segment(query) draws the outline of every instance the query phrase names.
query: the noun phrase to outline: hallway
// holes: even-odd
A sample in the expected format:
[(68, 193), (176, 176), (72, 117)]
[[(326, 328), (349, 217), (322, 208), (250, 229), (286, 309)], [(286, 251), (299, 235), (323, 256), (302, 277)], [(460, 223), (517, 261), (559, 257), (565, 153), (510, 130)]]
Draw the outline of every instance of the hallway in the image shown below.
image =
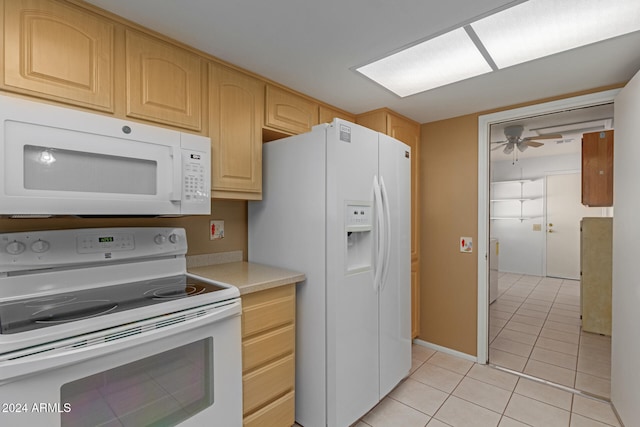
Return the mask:
[(611, 355), (611, 337), (580, 331), (580, 281), (505, 273), (500, 273), (498, 284), (498, 299), (490, 306), (489, 337), (490, 345), (489, 362), (493, 364), (572, 388), (606, 399), (610, 399)]

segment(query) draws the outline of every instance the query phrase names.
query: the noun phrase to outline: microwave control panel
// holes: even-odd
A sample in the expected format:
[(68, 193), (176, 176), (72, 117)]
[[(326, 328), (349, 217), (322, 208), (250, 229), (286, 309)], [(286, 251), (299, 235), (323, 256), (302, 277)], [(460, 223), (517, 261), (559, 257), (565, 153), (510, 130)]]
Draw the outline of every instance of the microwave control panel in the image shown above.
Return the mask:
[(183, 199), (187, 202), (201, 202), (210, 198), (208, 192), (206, 183), (207, 183), (205, 160), (203, 158), (203, 153), (192, 151), (186, 151), (183, 155)]

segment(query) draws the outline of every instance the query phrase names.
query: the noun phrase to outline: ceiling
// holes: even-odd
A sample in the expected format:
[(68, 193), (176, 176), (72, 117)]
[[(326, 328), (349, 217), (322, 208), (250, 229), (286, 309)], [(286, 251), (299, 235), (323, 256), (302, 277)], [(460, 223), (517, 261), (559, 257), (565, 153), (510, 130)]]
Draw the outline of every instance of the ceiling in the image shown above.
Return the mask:
[[(640, 69), (640, 31), (487, 74), (404, 98), (400, 98), (357, 73), (353, 69), (404, 47), (429, 38), (521, 1), (489, 0), (315, 0), (179, 0), (87, 0), (93, 4), (243, 68), (355, 114), (386, 106), (416, 121), (423, 123), (627, 81)], [(533, 21), (524, 31), (537, 31)]]
[[(612, 102), (607, 104), (576, 109), (521, 119), (509, 121), (492, 125), (490, 134), (491, 148), (497, 148), (491, 151), (491, 161), (514, 161), (516, 155), (519, 160), (533, 157), (554, 156), (581, 153), (581, 137), (584, 132), (593, 132), (614, 128), (614, 106)], [(519, 152), (516, 147), (513, 153), (507, 154), (503, 153), (504, 146), (501, 142), (506, 140), (504, 133), (505, 127), (519, 125), (523, 126), (522, 138), (538, 136), (542, 135), (561, 134), (561, 138), (546, 139), (536, 140), (545, 144), (539, 147), (529, 147), (523, 152)]]

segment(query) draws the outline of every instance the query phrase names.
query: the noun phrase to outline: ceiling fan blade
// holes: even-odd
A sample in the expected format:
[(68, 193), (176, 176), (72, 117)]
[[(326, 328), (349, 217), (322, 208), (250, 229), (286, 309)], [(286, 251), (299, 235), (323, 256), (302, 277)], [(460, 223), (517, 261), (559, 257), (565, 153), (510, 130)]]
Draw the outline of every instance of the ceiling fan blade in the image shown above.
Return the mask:
[(537, 141), (529, 140), (527, 141), (523, 141), (523, 143), (530, 147), (536, 148), (544, 145), (545, 144)]
[(524, 140), (536, 140), (555, 139), (561, 139), (564, 137), (560, 134), (549, 134), (545, 135), (532, 137), (526, 137), (522, 139)]
[(503, 145), (506, 145), (506, 143), (501, 143), (501, 144), (496, 146), (492, 148), (491, 147), (491, 151), (494, 151), (498, 149), (502, 148)]

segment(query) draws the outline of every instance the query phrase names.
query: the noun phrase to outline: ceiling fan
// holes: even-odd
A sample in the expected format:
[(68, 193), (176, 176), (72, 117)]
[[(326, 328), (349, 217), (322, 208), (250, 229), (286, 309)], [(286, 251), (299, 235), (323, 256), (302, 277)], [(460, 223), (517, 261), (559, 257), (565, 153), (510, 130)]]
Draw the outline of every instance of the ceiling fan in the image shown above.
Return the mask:
[(499, 144), (490, 150), (494, 151), (504, 146), (503, 152), (506, 154), (511, 154), (514, 150), (517, 147), (520, 152), (524, 152), (529, 147), (537, 148), (543, 145), (544, 143), (535, 140), (556, 139), (562, 139), (562, 134), (550, 134), (541, 136), (521, 138), (524, 128), (522, 125), (505, 126), (504, 133), (506, 140), (494, 142), (492, 144)]

